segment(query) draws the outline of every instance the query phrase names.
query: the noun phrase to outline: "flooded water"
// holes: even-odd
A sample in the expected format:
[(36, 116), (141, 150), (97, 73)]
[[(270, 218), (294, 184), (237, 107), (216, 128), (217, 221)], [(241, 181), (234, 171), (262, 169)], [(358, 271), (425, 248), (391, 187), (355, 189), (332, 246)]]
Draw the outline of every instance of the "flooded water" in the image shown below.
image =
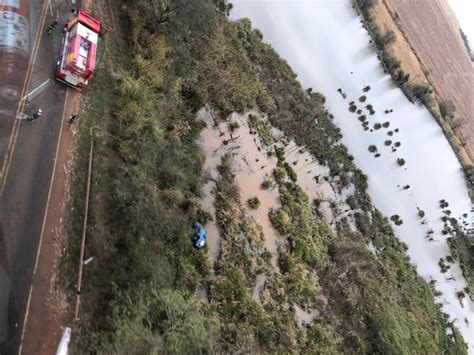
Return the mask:
[[(279, 250), (279, 246), (283, 246), (284, 240), (274, 228), (268, 216), (269, 210), (280, 208), (279, 191), (272, 174), (277, 165), (277, 159), (274, 155), (269, 157), (266, 152), (273, 151), (273, 146), (283, 147), (285, 152), (285, 159), (297, 174), (297, 183), (307, 194), (311, 203), (315, 199), (321, 201), (317, 211), (332, 225), (343, 217), (351, 217), (354, 211), (348, 211), (349, 207), (345, 202), (346, 194), (336, 193), (330, 181), (328, 168), (319, 164), (314, 157), (292, 141), (284, 147), (284, 136), (282, 132), (273, 128), (271, 133), (276, 140), (272, 146), (265, 146), (260, 140), (257, 134), (252, 134), (247, 118), (249, 114), (257, 114), (253, 112), (242, 115), (234, 113), (230, 117), (228, 122), (223, 121), (216, 125), (208, 111), (203, 109), (199, 115), (208, 123), (208, 127), (202, 131), (200, 139), (206, 158), (204, 169), (205, 183), (203, 189), (202, 207), (212, 214), (214, 220), (206, 224), (210, 260), (214, 261), (218, 258), (220, 242), (219, 229), (215, 220), (215, 182), (220, 178), (216, 168), (221, 162), (221, 158), (226, 154), (231, 154), (236, 183), (239, 187), (240, 196), (242, 203), (247, 209), (247, 214), (251, 216), (262, 229), (265, 238), (264, 245), (267, 250), (273, 254), (275, 263)], [(238, 123), (239, 128), (232, 133), (233, 140), (227, 144), (222, 143), (231, 139), (228, 123)], [(260, 204), (256, 210), (249, 207), (247, 201), (255, 197), (259, 198)], [(262, 189), (261, 185), (264, 180), (271, 180), (274, 185), (267, 189)], [(330, 204), (336, 205), (339, 213), (335, 214)]]
[[(262, 182), (267, 178), (271, 178), (273, 170), (276, 166), (276, 158), (267, 156), (265, 151), (259, 143), (257, 135), (252, 135), (245, 116), (234, 114), (230, 117), (230, 122), (237, 122), (240, 127), (232, 133), (233, 140), (227, 144), (222, 143), (231, 139), (228, 123), (224, 121), (213, 127), (213, 123), (208, 112), (203, 109), (200, 114), (208, 123), (208, 127), (201, 132), (201, 143), (206, 156), (204, 168), (206, 174), (212, 178), (204, 187), (203, 206), (214, 214), (214, 192), (215, 182), (219, 177), (216, 167), (221, 163), (221, 157), (228, 153), (232, 155), (233, 170), (235, 174), (235, 180), (239, 187), (242, 204), (247, 207), (247, 214), (253, 218), (262, 229), (265, 239), (264, 246), (274, 257), (275, 262), (278, 252), (278, 245), (284, 240), (273, 227), (268, 216), (269, 210), (281, 207), (279, 200), (279, 193), (277, 188), (271, 188), (264, 191), (261, 187)], [(215, 261), (219, 253), (219, 232), (217, 226), (211, 222), (205, 225), (208, 230), (208, 243), (210, 260)], [(261, 205), (256, 209), (249, 208), (247, 200), (257, 196)]]
[[(294, 69), (304, 88), (311, 87), (323, 93), (327, 99), (327, 106), (344, 135), (343, 142), (355, 158), (355, 162), (369, 177), (369, 191), (375, 206), (387, 216), (399, 214), (404, 223), (394, 227), (397, 237), (409, 246), (408, 252), (420, 275), (427, 279), (437, 279), (436, 288), (443, 293), (438, 300), (443, 303), (443, 309), (459, 328), (470, 347), (470, 352), (474, 352), (474, 304), (466, 298), (462, 306), (456, 296), (456, 292), (463, 289), (466, 284), (458, 265), (453, 263), (447, 273), (442, 273), (437, 261), (451, 254), (443, 233), (442, 212), (438, 204), (441, 199), (448, 200), (454, 218), (470, 212), (471, 206), (461, 168), (450, 146), (438, 125), (426, 109), (410, 103), (382, 70), (375, 53), (369, 44), (370, 39), (352, 8), (349, 0), (313, 1), (304, 0), (260, 1), (234, 0), (233, 19), (247, 17), (264, 33), (264, 41), (269, 42)], [(369, 122), (368, 129), (364, 130), (356, 114), (348, 111), (349, 101), (354, 101)], [(417, 206), (426, 212), (426, 224), (421, 224)], [(376, 145), (380, 157), (376, 158), (368, 150), (368, 145)], [(389, 128), (375, 129), (373, 124), (389, 122)], [(434, 231), (432, 242), (425, 237), (430, 228)], [(403, 166), (399, 166), (397, 158), (403, 158), (407, 163)], [(348, 96), (345, 100), (338, 91), (339, 87)], [(358, 99), (366, 94), (367, 100), (362, 104)], [(373, 106), (374, 115), (366, 107), (369, 103)], [(365, 94), (362, 89), (368, 85), (371, 89)], [(384, 146), (387, 139), (394, 141), (388, 146)], [(394, 142), (401, 142), (401, 147), (395, 147)], [(386, 115), (385, 110), (394, 110)], [(411, 188), (403, 189), (407, 184)]]

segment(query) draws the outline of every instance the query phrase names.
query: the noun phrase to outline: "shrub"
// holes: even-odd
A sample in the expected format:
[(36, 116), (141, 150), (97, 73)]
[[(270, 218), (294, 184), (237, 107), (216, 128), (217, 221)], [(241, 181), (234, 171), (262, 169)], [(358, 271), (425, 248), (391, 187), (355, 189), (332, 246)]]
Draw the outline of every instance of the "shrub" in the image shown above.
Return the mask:
[(284, 168), (280, 167), (276, 167), (273, 171), (273, 175), (276, 181), (276, 182), (281, 183), (283, 182), (286, 176), (286, 173)]
[(285, 151), (283, 147), (280, 147), (274, 146), (276, 156), (279, 162), (281, 162), (285, 160)]
[(271, 127), (269, 123), (264, 120), (264, 119), (252, 114), (250, 114), (248, 118), (249, 126), (256, 130), (263, 144), (269, 146), (274, 143), (274, 138), (271, 132)]
[(395, 223), (395, 225), (399, 226), (399, 225), (403, 224), (403, 220), (401, 219), (399, 215), (392, 215), (389, 219)]
[(379, 123), (375, 123), (373, 127), (376, 131), (377, 130), (381, 129), (382, 125)]
[(445, 208), (449, 207), (449, 203), (444, 199), (440, 200), (440, 207), (444, 209)]
[(367, 98), (366, 95), (362, 95), (364, 96), (359, 97), (359, 102), (363, 103), (364, 102), (365, 102)]
[(273, 185), (272, 181), (268, 179), (266, 179), (262, 182), (261, 187), (264, 190), (266, 190), (272, 187)]
[(392, 143), (392, 141), (390, 140), (385, 140), (384, 145), (386, 146), (390, 146)]
[(405, 161), (403, 158), (398, 158), (397, 161), (398, 165), (401, 166), (405, 165), (406, 162)]
[(382, 125), (384, 128), (388, 128), (390, 126), (390, 122), (387, 121), (382, 124)]
[(427, 107), (431, 105), (432, 101), (431, 93), (432, 89), (428, 86), (422, 85), (416, 85), (412, 87), (412, 92), (416, 99), (417, 99)]
[(443, 118), (452, 118), (454, 114), (456, 111), (456, 109), (452, 101), (448, 100), (441, 100), (439, 103), (439, 107), (440, 113)]
[(240, 126), (238, 122), (237, 121), (233, 121), (228, 124), (229, 130), (232, 132), (236, 131), (236, 130), (241, 127)]
[(294, 182), (298, 181), (297, 180), (297, 175), (293, 168), (286, 162), (283, 163), (284, 167), (289, 178)]
[(397, 147), (397, 148), (401, 146), (401, 142), (398, 142), (398, 141), (394, 143), (394, 146)]
[(401, 62), (393, 56), (388, 53), (389, 52), (384, 52), (382, 55), (382, 60), (385, 65), (387, 69), (390, 73), (395, 72), (396, 69), (400, 68)]
[(443, 258), (440, 258), (438, 263), (441, 269), (442, 274), (443, 273), (446, 273), (450, 268), (450, 266), (446, 264)]
[(377, 147), (374, 145), (369, 145), (368, 150), (370, 153), (374, 153), (377, 152)]
[(290, 216), (282, 209), (278, 209), (276, 210), (272, 209), (269, 213), (269, 217), (272, 224), (280, 234), (285, 235), (291, 232), (292, 229)]
[(256, 196), (252, 198), (247, 200), (247, 202), (250, 208), (253, 209), (258, 209), (258, 208), (260, 205), (260, 200)]
[(408, 82), (409, 78), (410, 78), (410, 74), (409, 73), (405, 73), (401, 68), (399, 71), (398, 69), (395, 79), (396, 83), (400, 85), (403, 85)]

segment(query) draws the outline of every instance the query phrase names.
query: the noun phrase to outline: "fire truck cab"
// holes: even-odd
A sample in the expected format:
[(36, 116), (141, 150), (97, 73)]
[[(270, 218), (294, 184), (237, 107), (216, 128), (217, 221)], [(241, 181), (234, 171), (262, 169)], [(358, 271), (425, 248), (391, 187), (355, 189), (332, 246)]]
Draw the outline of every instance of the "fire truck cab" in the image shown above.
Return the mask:
[(94, 74), (98, 37), (101, 25), (98, 20), (83, 10), (79, 10), (77, 16), (69, 20), (65, 28), (66, 33), (63, 39), (61, 58), (57, 63), (56, 76), (57, 79), (74, 88), (80, 90), (86, 87), (90, 78)]

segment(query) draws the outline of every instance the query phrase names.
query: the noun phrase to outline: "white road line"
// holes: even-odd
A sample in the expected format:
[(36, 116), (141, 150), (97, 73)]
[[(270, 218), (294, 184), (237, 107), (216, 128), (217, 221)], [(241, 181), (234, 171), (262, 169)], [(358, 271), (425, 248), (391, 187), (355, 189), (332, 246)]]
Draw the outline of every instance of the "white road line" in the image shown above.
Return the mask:
[(56, 169), (57, 161), (61, 139), (67, 104), (69, 89), (67, 89), (64, 104), (63, 111), (60, 123), (60, 128), (58, 140), (56, 150), (53, 168), (50, 184), (47, 200), (41, 231), (39, 243), (37, 251), (35, 264), (27, 302), (26, 310), (22, 328), (22, 332), (20, 341), (20, 345), (18, 354), (21, 354), (22, 349), (25, 330), (28, 319), (31, 297), (33, 289), (33, 285), (35, 278), (37, 270), (41, 248), (43, 240), (46, 223), (51, 195), (54, 179)]

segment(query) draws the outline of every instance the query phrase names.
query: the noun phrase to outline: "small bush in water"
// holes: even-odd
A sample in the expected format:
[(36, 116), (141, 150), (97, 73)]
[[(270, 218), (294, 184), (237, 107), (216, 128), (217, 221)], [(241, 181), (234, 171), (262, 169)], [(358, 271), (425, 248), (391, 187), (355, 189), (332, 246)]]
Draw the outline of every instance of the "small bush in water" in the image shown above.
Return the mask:
[(255, 209), (257, 209), (260, 205), (260, 200), (256, 196), (252, 198), (247, 200), (247, 202), (250, 208)]

